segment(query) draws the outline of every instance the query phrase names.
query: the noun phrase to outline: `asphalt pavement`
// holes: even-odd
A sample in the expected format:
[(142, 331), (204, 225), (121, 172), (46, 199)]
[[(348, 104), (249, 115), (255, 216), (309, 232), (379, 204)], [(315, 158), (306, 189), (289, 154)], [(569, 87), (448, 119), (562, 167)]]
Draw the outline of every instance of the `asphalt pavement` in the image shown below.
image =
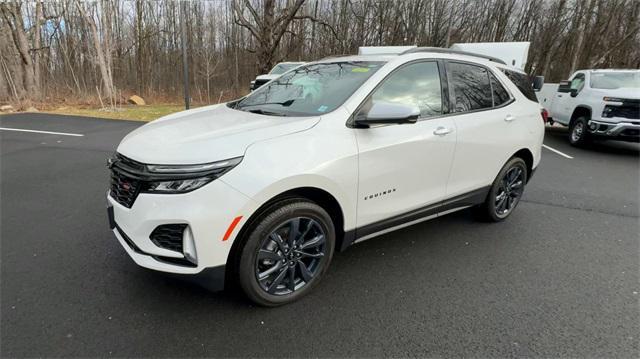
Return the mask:
[(368, 240), (336, 255), (327, 276), (311, 294), (296, 303), (275, 309), (256, 307), (235, 292), (214, 293), (136, 266), (108, 229), (105, 204), (108, 176), (105, 164), (122, 137), (142, 123), (42, 114), (0, 115), (0, 128), (56, 132), (52, 133), (0, 130), (0, 318), (0, 356), (5, 357), (175, 357), (179, 356), (396, 357), (581, 357), (638, 358), (640, 351), (640, 231), (639, 219), (640, 147), (636, 144), (606, 142), (585, 150), (569, 147), (564, 128), (548, 128), (542, 162), (515, 213), (505, 222), (497, 224), (477, 223), (467, 210)]

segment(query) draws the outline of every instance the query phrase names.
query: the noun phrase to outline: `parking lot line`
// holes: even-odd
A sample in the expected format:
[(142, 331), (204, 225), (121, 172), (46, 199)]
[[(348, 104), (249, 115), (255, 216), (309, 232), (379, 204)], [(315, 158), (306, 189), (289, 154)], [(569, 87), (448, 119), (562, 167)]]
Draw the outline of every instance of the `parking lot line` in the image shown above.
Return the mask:
[(544, 144), (542, 146), (547, 149), (560, 155), (568, 159), (573, 159), (573, 157), (558, 150)]
[(85, 135), (81, 134), (72, 133), (54, 132), (50, 131), (32, 130), (26, 129), (8, 128), (0, 127), (0, 130), (10, 131), (25, 132), (37, 133), (48, 134), (60, 135), (67, 136), (81, 137)]

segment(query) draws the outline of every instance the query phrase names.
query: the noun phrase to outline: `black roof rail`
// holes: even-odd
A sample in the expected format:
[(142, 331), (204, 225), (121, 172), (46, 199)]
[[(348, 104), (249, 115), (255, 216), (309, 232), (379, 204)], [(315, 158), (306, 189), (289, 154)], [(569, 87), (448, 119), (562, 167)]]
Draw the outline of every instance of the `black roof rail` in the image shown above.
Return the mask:
[(403, 55), (412, 53), (429, 52), (449, 54), (454, 54), (470, 56), (482, 58), (486, 59), (490, 61), (495, 62), (502, 64), (507, 65), (503, 60), (490, 56), (464, 51), (444, 48), (432, 47), (419, 47), (404, 51), (399, 55)]

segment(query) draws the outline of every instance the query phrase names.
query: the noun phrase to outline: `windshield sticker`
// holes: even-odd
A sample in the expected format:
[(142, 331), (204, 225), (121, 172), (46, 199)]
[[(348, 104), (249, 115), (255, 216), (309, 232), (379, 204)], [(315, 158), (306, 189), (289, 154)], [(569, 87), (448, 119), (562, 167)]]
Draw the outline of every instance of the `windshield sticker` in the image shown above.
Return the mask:
[(328, 107), (329, 106), (323, 105), (321, 106), (316, 110), (319, 112), (323, 112), (327, 111)]
[(363, 73), (368, 72), (369, 70), (369, 68), (356, 67), (358, 68), (354, 68), (353, 67), (352, 72)]

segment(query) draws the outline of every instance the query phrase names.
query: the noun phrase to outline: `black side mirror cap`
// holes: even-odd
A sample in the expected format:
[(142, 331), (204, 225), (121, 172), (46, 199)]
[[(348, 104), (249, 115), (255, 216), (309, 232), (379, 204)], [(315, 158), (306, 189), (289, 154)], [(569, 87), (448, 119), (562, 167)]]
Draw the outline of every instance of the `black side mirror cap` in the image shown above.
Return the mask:
[(416, 123), (420, 115), (420, 110), (415, 106), (384, 102), (375, 102), (365, 115), (359, 114), (354, 121), (357, 127), (364, 128), (370, 127), (371, 125), (392, 124), (411, 124)]
[(542, 88), (544, 84), (544, 76), (535, 76), (533, 79), (533, 89), (536, 91), (540, 91)]

